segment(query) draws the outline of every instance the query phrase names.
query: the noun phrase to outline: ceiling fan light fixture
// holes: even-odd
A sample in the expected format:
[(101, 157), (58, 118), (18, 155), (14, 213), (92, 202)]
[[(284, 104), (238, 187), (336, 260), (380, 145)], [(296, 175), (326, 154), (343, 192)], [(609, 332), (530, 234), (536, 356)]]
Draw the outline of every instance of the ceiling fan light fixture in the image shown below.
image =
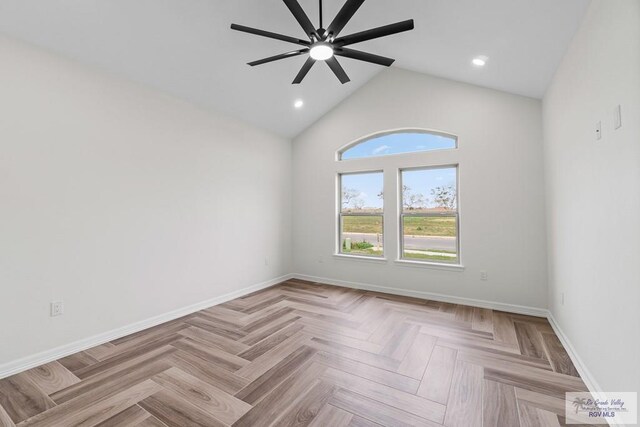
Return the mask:
[(309, 39), (303, 39), (237, 24), (230, 24), (233, 30), (278, 40), (298, 45), (298, 49), (247, 63), (252, 67), (302, 55), (309, 55), (291, 84), (300, 84), (316, 62), (325, 61), (329, 68), (343, 85), (350, 81), (349, 77), (336, 57), (344, 57), (389, 67), (394, 61), (393, 59), (349, 48), (347, 46), (400, 33), (414, 29), (414, 21), (411, 19), (366, 30), (343, 36), (339, 34), (366, 0), (345, 0), (344, 4), (329, 25), (325, 28), (323, 24), (323, 0), (319, 0), (319, 28), (313, 24), (301, 6), (298, 0), (282, 0)]
[(329, 59), (334, 56), (334, 51), (332, 46), (328, 43), (324, 42), (318, 42), (313, 45), (310, 50), (310, 55), (314, 60), (319, 61), (324, 61)]

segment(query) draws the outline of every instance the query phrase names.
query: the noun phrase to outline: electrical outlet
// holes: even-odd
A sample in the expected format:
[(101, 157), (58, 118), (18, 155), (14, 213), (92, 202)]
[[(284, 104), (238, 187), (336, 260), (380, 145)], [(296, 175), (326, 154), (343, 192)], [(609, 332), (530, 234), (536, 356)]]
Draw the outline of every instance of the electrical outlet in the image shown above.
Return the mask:
[(602, 125), (601, 121), (598, 121), (596, 124), (596, 130), (595, 128), (596, 136), (596, 140), (601, 140), (602, 138)]
[(561, 292), (561, 305), (563, 305), (564, 307), (565, 301), (565, 293), (563, 292)]
[(319, 256), (318, 259), (318, 263), (323, 263), (324, 261), (322, 256)]
[(488, 273), (485, 271), (481, 271), (480, 274), (480, 280), (485, 281), (489, 280), (488, 279)]
[(269, 265), (269, 261), (267, 257), (265, 257), (264, 260), (264, 265), (267, 266)]
[(64, 312), (64, 303), (61, 301), (54, 301), (56, 302), (51, 302), (50, 307), (50, 316), (53, 317), (59, 316), (63, 314)]

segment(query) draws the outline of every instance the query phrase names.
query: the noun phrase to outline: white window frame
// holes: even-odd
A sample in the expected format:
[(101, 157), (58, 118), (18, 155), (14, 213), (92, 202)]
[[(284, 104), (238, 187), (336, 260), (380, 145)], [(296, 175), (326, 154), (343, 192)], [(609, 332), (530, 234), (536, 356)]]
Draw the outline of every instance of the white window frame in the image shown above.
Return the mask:
[[(399, 214), (398, 217), (398, 252), (397, 256), (399, 261), (420, 264), (462, 266), (460, 239), (460, 228), (459, 177), (459, 164), (446, 164), (444, 165), (433, 165), (421, 167), (411, 167), (398, 169), (398, 189), (397, 187), (399, 204), (398, 209)], [(450, 169), (455, 167), (456, 175), (456, 208), (455, 213), (405, 213), (404, 209), (402, 172), (407, 171), (413, 171), (443, 169)], [(404, 219), (407, 217), (429, 217), (434, 218), (453, 217), (456, 221), (456, 262), (436, 261), (423, 260), (412, 258), (404, 258)]]
[[(335, 242), (334, 259), (348, 262), (361, 261), (380, 265), (392, 262), (399, 267), (423, 268), (461, 272), (465, 270), (462, 260), (464, 248), (460, 230), (464, 228), (460, 201), (462, 197), (460, 176), (461, 164), (459, 154), (459, 136), (450, 132), (424, 128), (401, 128), (373, 133), (342, 146), (335, 152), (335, 182), (334, 196), (336, 201), (334, 238)], [(456, 203), (457, 207), (456, 232), (457, 263), (436, 260), (420, 260), (402, 257), (403, 239), (401, 170), (456, 167)], [(383, 257), (342, 252), (341, 238), (342, 219), (341, 215), (342, 201), (342, 175), (369, 173), (382, 171), (384, 199), (382, 218), (383, 222)], [(343, 152), (370, 139), (397, 133), (425, 133), (444, 136), (455, 139), (455, 148), (451, 148), (348, 159), (341, 158)]]

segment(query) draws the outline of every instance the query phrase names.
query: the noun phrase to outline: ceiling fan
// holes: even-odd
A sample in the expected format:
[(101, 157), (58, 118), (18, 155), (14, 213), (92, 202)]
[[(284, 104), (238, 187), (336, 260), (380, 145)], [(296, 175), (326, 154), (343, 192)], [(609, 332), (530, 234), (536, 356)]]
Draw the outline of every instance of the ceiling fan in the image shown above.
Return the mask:
[(336, 58), (338, 56), (364, 61), (389, 67), (394, 61), (393, 59), (345, 47), (353, 44), (414, 29), (414, 23), (412, 19), (367, 30), (338, 38), (341, 31), (353, 16), (365, 0), (347, 0), (334, 19), (325, 30), (323, 26), (322, 0), (319, 0), (319, 28), (315, 28), (297, 0), (283, 0), (286, 5), (309, 38), (308, 41), (289, 36), (236, 24), (231, 24), (231, 29), (265, 37), (279, 40), (303, 46), (303, 48), (251, 62), (247, 65), (255, 66), (283, 59), (309, 54), (308, 58), (295, 78), (293, 84), (300, 84), (316, 61), (325, 61), (342, 84), (351, 81)]

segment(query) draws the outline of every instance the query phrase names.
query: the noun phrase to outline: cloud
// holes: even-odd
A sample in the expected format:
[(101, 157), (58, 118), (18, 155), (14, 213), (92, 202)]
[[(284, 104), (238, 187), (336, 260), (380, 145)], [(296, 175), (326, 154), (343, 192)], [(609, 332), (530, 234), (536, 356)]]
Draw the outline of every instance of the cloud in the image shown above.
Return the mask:
[(388, 151), (391, 147), (387, 145), (382, 145), (374, 149), (372, 153), (375, 154), (379, 154)]

